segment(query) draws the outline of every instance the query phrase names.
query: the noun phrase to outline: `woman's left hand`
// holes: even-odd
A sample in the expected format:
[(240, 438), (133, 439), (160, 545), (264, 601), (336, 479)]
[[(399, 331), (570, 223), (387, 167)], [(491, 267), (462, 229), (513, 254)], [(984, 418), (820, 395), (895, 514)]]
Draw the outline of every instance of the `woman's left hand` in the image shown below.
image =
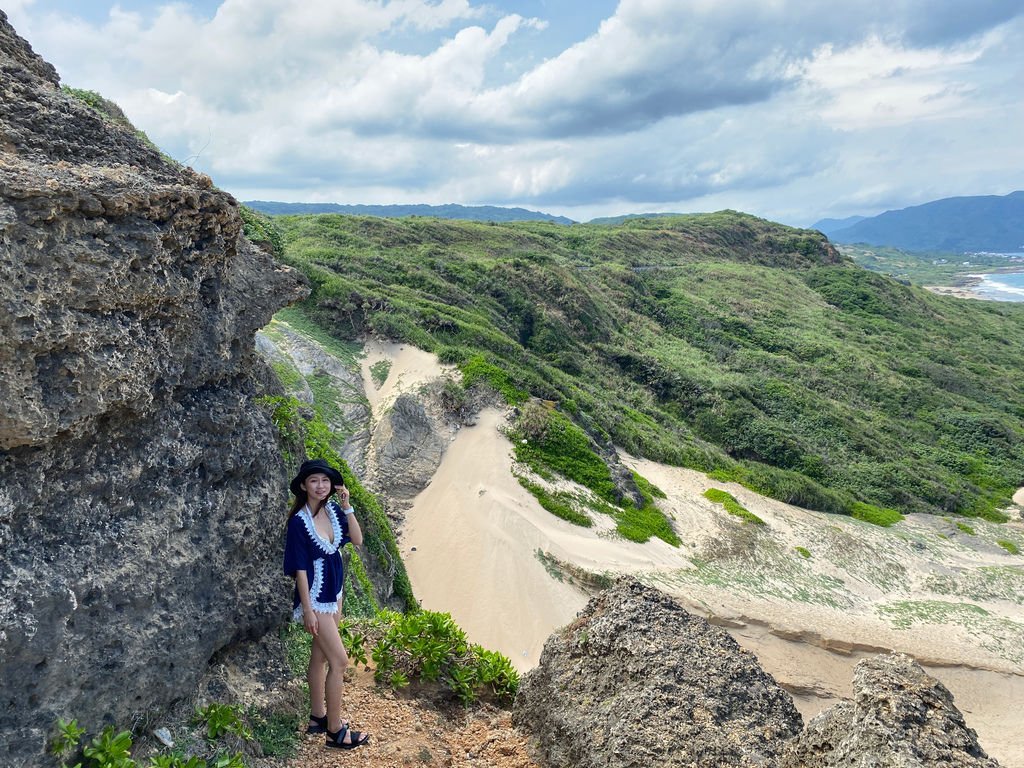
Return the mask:
[(339, 501), (343, 509), (347, 509), (350, 505), (350, 493), (346, 486), (340, 485), (335, 487)]

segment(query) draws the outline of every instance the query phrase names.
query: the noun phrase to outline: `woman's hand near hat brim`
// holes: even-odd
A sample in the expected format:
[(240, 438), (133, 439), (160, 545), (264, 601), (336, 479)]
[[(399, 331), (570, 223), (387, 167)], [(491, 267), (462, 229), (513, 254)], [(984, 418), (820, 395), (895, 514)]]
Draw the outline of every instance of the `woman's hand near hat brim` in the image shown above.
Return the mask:
[(336, 485), (335, 490), (337, 494), (339, 502), (344, 510), (350, 507), (350, 493), (345, 485)]

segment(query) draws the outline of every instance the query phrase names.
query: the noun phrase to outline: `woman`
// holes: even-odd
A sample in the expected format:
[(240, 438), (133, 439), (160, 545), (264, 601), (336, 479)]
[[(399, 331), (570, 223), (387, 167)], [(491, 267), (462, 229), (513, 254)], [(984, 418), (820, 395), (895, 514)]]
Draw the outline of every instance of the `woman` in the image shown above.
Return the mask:
[[(348, 658), (339, 633), (343, 582), (344, 578), (341, 549), (349, 540), (359, 547), (363, 540), (361, 528), (349, 503), (349, 493), (339, 472), (322, 459), (304, 461), (289, 488), (296, 497), (289, 514), (283, 571), (296, 580), (293, 601), (293, 619), (301, 622), (313, 638), (307, 677), (311, 701), (311, 713), (307, 733), (326, 733), (327, 747), (351, 749), (368, 743), (370, 734), (353, 731), (340, 715), (344, 672), (348, 665)], [(327, 500), (337, 490), (340, 503)]]

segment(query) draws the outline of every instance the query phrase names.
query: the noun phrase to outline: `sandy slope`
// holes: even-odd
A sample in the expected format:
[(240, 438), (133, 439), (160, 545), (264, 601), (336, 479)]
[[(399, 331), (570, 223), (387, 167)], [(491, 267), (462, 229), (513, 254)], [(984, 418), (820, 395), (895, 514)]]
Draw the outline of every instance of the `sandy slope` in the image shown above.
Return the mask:
[[(1024, 706), (1024, 557), (1010, 555), (995, 543), (998, 537), (1024, 542), (1024, 528), (1019, 522), (1001, 527), (972, 520), (973, 535), (961, 530), (951, 520), (915, 515), (889, 531), (850, 519), (802, 510), (692, 471), (623, 456), (626, 462), (668, 494), (660, 506), (671, 516), (684, 543), (678, 550), (656, 539), (641, 545), (618, 538), (609, 519), (588, 530), (557, 519), (542, 509), (514, 478), (510, 444), (500, 431), (505, 415), (492, 409), (482, 413), (477, 425), (457, 432), (431, 484), (416, 499), (399, 538), (416, 594), (427, 608), (450, 612), (474, 641), (506, 653), (521, 670), (534, 666), (548, 634), (573, 618), (588, 596), (550, 574), (536, 555), (539, 550), (594, 573), (631, 573), (672, 593), (692, 609), (728, 627), (794, 695), (800, 710), (808, 717), (849, 692), (852, 667), (860, 657), (890, 648), (912, 653), (948, 686), (987, 750), (1005, 765), (1024, 767), (1024, 730), (1017, 715)], [(415, 387), (443, 372), (432, 356), (405, 345), (370, 345), (363, 367), (370, 402), (378, 416), (399, 391)], [(762, 529), (743, 524), (701, 495), (710, 487), (724, 488), (767, 523)], [(378, 391), (367, 373), (370, 365), (384, 357), (393, 361), (389, 378)], [(804, 559), (795, 547), (805, 547), (812, 555)], [(1024, 503), (1024, 489), (1014, 500)]]

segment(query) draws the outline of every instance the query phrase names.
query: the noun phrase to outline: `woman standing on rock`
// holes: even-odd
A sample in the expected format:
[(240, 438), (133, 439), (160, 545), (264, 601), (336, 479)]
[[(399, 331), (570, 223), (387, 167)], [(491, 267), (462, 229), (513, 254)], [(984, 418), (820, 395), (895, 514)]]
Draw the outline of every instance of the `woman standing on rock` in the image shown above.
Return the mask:
[[(348, 721), (341, 719), (341, 704), (344, 672), (348, 665), (348, 657), (340, 636), (339, 627), (344, 576), (341, 549), (348, 541), (361, 546), (363, 538), (360, 526), (349, 503), (349, 493), (339, 472), (322, 459), (304, 461), (289, 488), (296, 498), (289, 513), (283, 571), (296, 580), (293, 601), (293, 619), (301, 622), (313, 638), (307, 677), (311, 700), (310, 721), (306, 733), (326, 733), (327, 747), (351, 749), (368, 743), (369, 734), (351, 730)], [(327, 500), (337, 490), (340, 503)]]

